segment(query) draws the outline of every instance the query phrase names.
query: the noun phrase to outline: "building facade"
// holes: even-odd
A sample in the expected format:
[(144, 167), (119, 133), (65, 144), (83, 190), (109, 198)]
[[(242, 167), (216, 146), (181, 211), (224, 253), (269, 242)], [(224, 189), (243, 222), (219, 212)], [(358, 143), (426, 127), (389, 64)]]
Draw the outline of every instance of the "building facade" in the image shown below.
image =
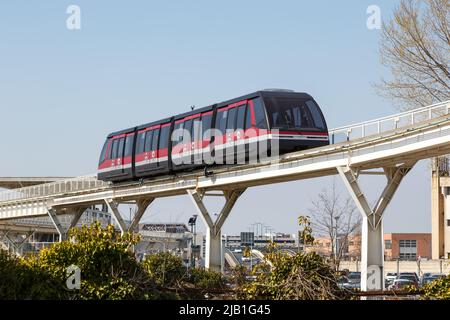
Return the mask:
[(388, 234), (384, 234), (385, 260), (409, 260), (409, 261), (421, 259), (432, 259), (431, 248), (431, 233), (390, 233)]
[[(385, 260), (402, 260), (415, 261), (419, 259), (432, 259), (431, 248), (432, 248), (431, 243), (432, 238), (431, 233), (386, 233), (384, 236), (384, 250)], [(340, 250), (340, 256), (342, 260), (360, 260), (361, 256), (361, 235), (351, 235), (346, 238), (344, 237), (339, 237), (337, 244), (333, 244), (329, 237), (316, 237), (314, 246), (309, 246), (305, 249), (309, 252), (313, 251), (324, 256), (331, 256), (333, 250), (333, 246), (337, 246), (338, 250)]]

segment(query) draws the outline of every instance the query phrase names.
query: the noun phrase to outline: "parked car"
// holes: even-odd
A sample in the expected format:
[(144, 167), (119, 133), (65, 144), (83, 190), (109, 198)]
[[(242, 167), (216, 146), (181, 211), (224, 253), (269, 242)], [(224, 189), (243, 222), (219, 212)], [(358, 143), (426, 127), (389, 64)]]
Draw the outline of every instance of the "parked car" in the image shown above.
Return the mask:
[(417, 284), (418, 282), (419, 284), (420, 280), (416, 272), (402, 272), (399, 274), (399, 278), (401, 276), (414, 276), (416, 280)]
[(396, 280), (406, 280), (410, 281), (415, 285), (413, 286), (417, 287), (419, 286), (419, 282), (418, 277), (413, 274), (409, 273), (400, 273), (400, 275), (395, 279), (393, 284), (397, 283), (396, 282)]
[(360, 283), (361, 281), (361, 273), (359, 272), (349, 272), (348, 276), (347, 277), (350, 283)]
[(397, 273), (392, 272), (388, 272), (386, 275), (386, 280), (391, 281), (393, 282), (396, 278), (397, 277)]
[(429, 283), (433, 282), (433, 281), (443, 277), (446, 277), (446, 275), (442, 274), (436, 274), (426, 273), (428, 274), (424, 274), (424, 275), (421, 282), (421, 286), (423, 286)]
[(411, 278), (411, 279), (402, 278), (398, 278), (394, 280), (392, 285), (388, 288), (391, 290), (400, 290), (404, 289), (409, 286), (413, 286), (413, 287), (417, 288), (418, 286), (417, 282)]
[[(356, 289), (360, 289), (360, 281), (361, 277), (359, 272), (350, 272), (348, 276), (342, 275), (338, 280), (338, 285), (340, 288), (352, 290)], [(359, 278), (358, 276), (359, 273)]]
[(394, 281), (397, 277), (397, 273), (392, 272), (388, 272), (386, 275), (385, 280), (385, 287), (387, 288), (391, 285), (392, 285)]

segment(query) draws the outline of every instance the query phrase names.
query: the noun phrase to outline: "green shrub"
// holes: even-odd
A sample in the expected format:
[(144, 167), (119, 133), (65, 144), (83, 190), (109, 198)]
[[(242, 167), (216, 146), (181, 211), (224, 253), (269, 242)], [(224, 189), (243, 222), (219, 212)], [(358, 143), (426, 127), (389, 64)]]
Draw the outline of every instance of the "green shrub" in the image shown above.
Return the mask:
[(183, 265), (182, 259), (168, 252), (162, 252), (154, 254), (147, 255), (142, 263), (143, 267), (148, 273), (153, 280), (160, 286), (172, 286), (179, 282), (183, 280), (186, 275), (186, 269)]
[(24, 259), (15, 257), (8, 252), (0, 249), (0, 299), (18, 299), (22, 300), (27, 299), (64, 299), (69, 298), (68, 292), (64, 288), (62, 284), (45, 271), (30, 264)]
[(94, 223), (90, 227), (84, 226), (79, 229), (72, 229), (70, 235), (74, 240), (56, 243), (49, 248), (43, 249), (37, 258), (30, 258), (27, 264), (37, 272), (40, 270), (49, 274), (60, 283), (64, 290), (69, 292), (66, 287), (67, 271), (68, 266), (75, 265), (81, 269), (81, 290), (70, 291), (71, 298), (78, 299), (144, 299), (152, 297), (154, 284), (136, 260), (130, 249), (139, 239), (130, 233), (122, 236), (117, 233), (111, 224), (106, 229), (102, 229), (99, 223)]
[(346, 296), (345, 292), (338, 287), (334, 271), (328, 263), (320, 256), (315, 253), (298, 253), (294, 256), (290, 256), (285, 253), (275, 249), (275, 245), (268, 247), (268, 253), (265, 255), (266, 261), (254, 267), (253, 274), (257, 280), (253, 282), (247, 282), (237, 288), (238, 298), (251, 299), (298, 300), (311, 300), (340, 299)]
[(224, 285), (224, 279), (221, 273), (205, 269), (194, 268), (189, 270), (189, 279), (188, 281), (198, 288), (205, 290), (218, 290), (223, 289)]
[(443, 277), (435, 280), (430, 283), (429, 283), (422, 288), (423, 295), (422, 296), (423, 300), (424, 299), (450, 300), (450, 274), (449, 276)]

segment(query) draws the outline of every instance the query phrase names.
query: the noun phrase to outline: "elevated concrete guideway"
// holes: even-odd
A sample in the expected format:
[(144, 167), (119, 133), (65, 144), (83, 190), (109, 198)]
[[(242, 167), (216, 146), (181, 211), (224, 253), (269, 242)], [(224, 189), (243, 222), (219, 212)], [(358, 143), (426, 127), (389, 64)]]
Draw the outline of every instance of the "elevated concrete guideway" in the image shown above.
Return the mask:
[(72, 177), (0, 177), (0, 188), (9, 189), (13, 189), (20, 188), (37, 185), (42, 184), (49, 183), (61, 180), (66, 180)]
[[(273, 161), (255, 164), (213, 168), (213, 174), (205, 176), (203, 170), (180, 175), (160, 177), (139, 183), (128, 183), (116, 185), (96, 180), (96, 176), (89, 176), (55, 182), (47, 184), (7, 191), (0, 193), (0, 219), (9, 219), (34, 216), (49, 215), (58, 227), (58, 215), (65, 211), (73, 212), (76, 220), (84, 209), (93, 204), (108, 204), (123, 233), (137, 224), (148, 207), (156, 198), (179, 195), (188, 195), (207, 227), (206, 240), (205, 265), (210, 269), (221, 270), (223, 266), (223, 251), (221, 239), (221, 228), (239, 197), (248, 187), (339, 174), (356, 204), (363, 218), (362, 233), (361, 285), (363, 290), (384, 288), (382, 220), (383, 214), (402, 180), (418, 160), (450, 153), (450, 101), (442, 103), (366, 122), (330, 130), (331, 145), (283, 155)], [(358, 177), (362, 174), (374, 174), (386, 176), (386, 185), (375, 206), (370, 207), (358, 184)], [(203, 201), (206, 196), (224, 197), (226, 201), (217, 218), (213, 219)], [(126, 228), (119, 210), (119, 203), (136, 203), (137, 211), (130, 227)], [(61, 228), (61, 234), (67, 232)]]

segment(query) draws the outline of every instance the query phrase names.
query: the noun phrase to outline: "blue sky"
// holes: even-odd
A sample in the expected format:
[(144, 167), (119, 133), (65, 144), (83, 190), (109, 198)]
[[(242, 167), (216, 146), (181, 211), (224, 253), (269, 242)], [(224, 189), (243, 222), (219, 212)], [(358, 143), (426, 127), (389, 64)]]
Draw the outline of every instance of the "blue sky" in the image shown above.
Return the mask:
[[(390, 15), (396, 1), (366, 1), (356, 0), (343, 2), (323, 1), (306, 2), (296, 1), (137, 1), (123, 2), (70, 0), (72, 1), (50, 0), (44, 2), (4, 1), (0, 2), (0, 127), (2, 156), (0, 170), (0, 176), (82, 175), (95, 172), (100, 149), (106, 135), (110, 132), (187, 111), (191, 105), (201, 106), (228, 99), (263, 88), (287, 88), (310, 93), (321, 106), (330, 128), (387, 115), (397, 111), (390, 102), (377, 96), (371, 84), (389, 74), (380, 65), (377, 51), (380, 31), (366, 29), (367, 7), (372, 4), (379, 5), (383, 19)], [(326, 186), (331, 185), (332, 177), (253, 188), (239, 200), (224, 228), (225, 233), (245, 231), (250, 224), (257, 221), (263, 222), (279, 231), (295, 232), (297, 215), (306, 212), (311, 200)], [(419, 164), (405, 180), (387, 212), (384, 226), (386, 232), (425, 232), (430, 230), (430, 181), (427, 161)], [(149, 221), (185, 221), (196, 211), (186, 197), (157, 200), (143, 219)], [(66, 29), (66, 9), (71, 3), (81, 7), (81, 30)], [(382, 177), (362, 179), (363, 187), (373, 194), (380, 189)], [(421, 194), (412, 202), (410, 194)]]

